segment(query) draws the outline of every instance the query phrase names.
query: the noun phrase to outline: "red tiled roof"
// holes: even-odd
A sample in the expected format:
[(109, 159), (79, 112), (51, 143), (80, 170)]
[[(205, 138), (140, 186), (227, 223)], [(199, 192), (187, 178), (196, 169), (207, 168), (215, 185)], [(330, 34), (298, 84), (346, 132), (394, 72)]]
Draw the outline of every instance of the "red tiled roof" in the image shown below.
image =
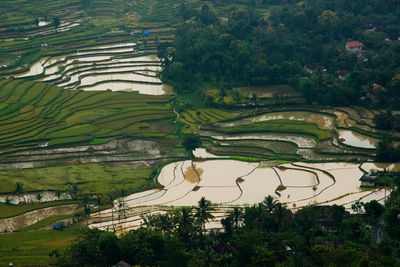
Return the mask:
[(364, 46), (361, 42), (355, 41), (351, 41), (353, 42), (348, 42), (347, 41), (346, 46), (350, 48), (358, 47), (362, 47)]

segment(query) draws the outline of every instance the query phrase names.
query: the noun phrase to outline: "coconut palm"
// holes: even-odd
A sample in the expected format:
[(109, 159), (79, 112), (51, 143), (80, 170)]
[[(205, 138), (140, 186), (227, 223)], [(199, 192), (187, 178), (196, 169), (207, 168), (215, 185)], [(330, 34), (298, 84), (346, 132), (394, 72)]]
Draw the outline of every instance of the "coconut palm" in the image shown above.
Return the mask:
[(205, 230), (205, 223), (210, 221), (208, 220), (212, 219), (211, 220), (215, 218), (212, 214), (211, 212), (215, 210), (212, 206), (212, 203), (208, 200), (205, 199), (205, 197), (203, 197), (199, 200), (198, 205), (199, 206), (195, 208), (196, 210), (195, 216), (198, 224), (201, 225), (203, 230)]
[(238, 229), (239, 222), (242, 218), (243, 214), (243, 212), (242, 208), (236, 207), (234, 207), (234, 209), (229, 211), (227, 216), (231, 218), (233, 223), (235, 227), (235, 229)]
[(272, 213), (272, 212), (276, 207), (278, 203), (278, 201), (273, 197), (269, 195), (266, 197), (265, 197), (264, 201), (262, 203), (268, 213)]
[(193, 217), (191, 213), (191, 208), (184, 207), (184, 208), (179, 209), (176, 213), (175, 218), (177, 222), (178, 231), (185, 241), (188, 241), (193, 227), (193, 221), (194, 223)]

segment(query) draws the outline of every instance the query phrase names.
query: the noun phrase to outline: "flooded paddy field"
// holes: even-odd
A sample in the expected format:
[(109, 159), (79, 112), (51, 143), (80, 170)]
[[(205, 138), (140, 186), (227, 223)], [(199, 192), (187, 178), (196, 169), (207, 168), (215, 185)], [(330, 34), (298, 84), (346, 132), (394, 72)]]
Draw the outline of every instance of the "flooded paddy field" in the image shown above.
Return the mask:
[(107, 90), (116, 91), (136, 91), (142, 94), (160, 95), (173, 93), (172, 88), (162, 83), (158, 76), (161, 70), (161, 63), (159, 58), (154, 54), (149, 54), (141, 52), (142, 44), (133, 43), (121, 43), (89, 47), (78, 50), (74, 53), (63, 55), (44, 57), (33, 64), (27, 72), (14, 75), (15, 78), (33, 78), (39, 81), (50, 82), (67, 89), (81, 89), (91, 91), (103, 91)]
[[(131, 212), (121, 220), (114, 216), (120, 212), (118, 207), (121, 200), (116, 201), (113, 209), (102, 211), (103, 222), (99, 224), (99, 214), (92, 215), (94, 222), (89, 227), (99, 227), (105, 229), (111, 226), (122, 231), (139, 227), (144, 222), (141, 218), (144, 214), (162, 212), (177, 206), (196, 206), (199, 200), (204, 197), (220, 207), (229, 208), (235, 206), (242, 206), (260, 203), (266, 196), (271, 195), (281, 202), (294, 209), (310, 205), (344, 205), (348, 210), (354, 202), (360, 200), (364, 201), (376, 200), (382, 202), (390, 193), (382, 189), (361, 189), (359, 180), (363, 173), (358, 163), (333, 162), (329, 163), (310, 163), (298, 162), (290, 164), (281, 164), (277, 163), (271, 167), (265, 167), (257, 162), (248, 162), (233, 160), (214, 159), (216, 160), (192, 161), (188, 160), (169, 164), (162, 169), (158, 178), (161, 188), (131, 195), (122, 200)], [(219, 225), (219, 221), (215, 220), (210, 227)], [(380, 167), (391, 167), (399, 165), (387, 164)], [(200, 150), (196, 152), (204, 156), (204, 151)], [(131, 210), (140, 210), (139, 214)]]

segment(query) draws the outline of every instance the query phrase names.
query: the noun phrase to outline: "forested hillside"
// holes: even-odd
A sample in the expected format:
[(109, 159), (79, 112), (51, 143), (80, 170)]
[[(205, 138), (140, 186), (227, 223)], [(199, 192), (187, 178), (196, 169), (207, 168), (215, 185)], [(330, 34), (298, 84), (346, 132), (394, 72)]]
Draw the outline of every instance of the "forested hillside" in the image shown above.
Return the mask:
[[(300, 91), (307, 99), (309, 103), (316, 102), (323, 104), (366, 104), (381, 105), (389, 103), (396, 104), (400, 95), (400, 4), (395, 1), (246, 1), (246, 7), (236, 9), (226, 17), (218, 15), (224, 1), (213, 1), (213, 4), (204, 4), (200, 10), (192, 8), (182, 0), (181, 12), (187, 21), (178, 28), (173, 46), (168, 49), (165, 44), (160, 50), (161, 55), (169, 59), (165, 61), (167, 67), (164, 72), (164, 79), (173, 84), (178, 91), (194, 91), (208, 87), (215, 87), (222, 90), (222, 95), (234, 87), (250, 85), (288, 85)], [(362, 50), (358, 53), (345, 50), (345, 44), (350, 41), (357, 41), (363, 44)]]

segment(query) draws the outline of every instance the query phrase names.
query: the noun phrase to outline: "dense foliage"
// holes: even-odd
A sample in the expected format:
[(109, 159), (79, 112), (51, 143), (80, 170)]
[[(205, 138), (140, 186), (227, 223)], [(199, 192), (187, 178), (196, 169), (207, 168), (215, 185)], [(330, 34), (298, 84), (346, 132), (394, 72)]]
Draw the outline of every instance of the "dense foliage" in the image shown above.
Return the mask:
[[(400, 43), (397, 39), (400, 35), (400, 6), (397, 1), (302, 1), (254, 0), (248, 2), (248, 8), (234, 10), (227, 19), (216, 16), (223, 1), (214, 1), (214, 8), (205, 5), (199, 10), (192, 10), (183, 0), (181, 11), (186, 21), (176, 32), (176, 38), (171, 48), (164, 44), (160, 47), (159, 53), (165, 60), (166, 67), (163, 76), (165, 80), (173, 85), (178, 91), (196, 91), (209, 85), (226, 91), (232, 87), (246, 85), (265, 85), (286, 84), (301, 91), (308, 101), (324, 104), (385, 103), (396, 103), (400, 94)], [(364, 45), (364, 52), (358, 54), (345, 51), (346, 41), (361, 41)], [(263, 14), (258, 10), (269, 10)]]
[[(357, 209), (365, 211), (365, 216), (349, 215), (342, 206), (320, 206), (304, 208), (293, 213), (280, 203), (269, 196), (260, 204), (242, 208), (235, 208), (228, 212), (222, 222), (224, 232), (206, 232), (204, 226), (212, 217), (211, 213), (213, 209), (210, 202), (202, 198), (198, 207), (178, 209), (162, 215), (150, 215), (144, 218), (146, 227), (131, 231), (117, 238), (114, 233), (105, 232), (95, 229), (84, 231), (67, 251), (54, 259), (58, 266), (91, 266), (110, 265), (122, 260), (132, 264), (147, 266), (305, 266), (400, 266), (398, 261), (400, 236), (399, 231), (400, 194), (398, 188), (390, 196), (385, 207), (375, 201), (367, 203), (358, 203)], [(376, 230), (382, 226), (383, 217), (385, 234), (380, 237)]]

